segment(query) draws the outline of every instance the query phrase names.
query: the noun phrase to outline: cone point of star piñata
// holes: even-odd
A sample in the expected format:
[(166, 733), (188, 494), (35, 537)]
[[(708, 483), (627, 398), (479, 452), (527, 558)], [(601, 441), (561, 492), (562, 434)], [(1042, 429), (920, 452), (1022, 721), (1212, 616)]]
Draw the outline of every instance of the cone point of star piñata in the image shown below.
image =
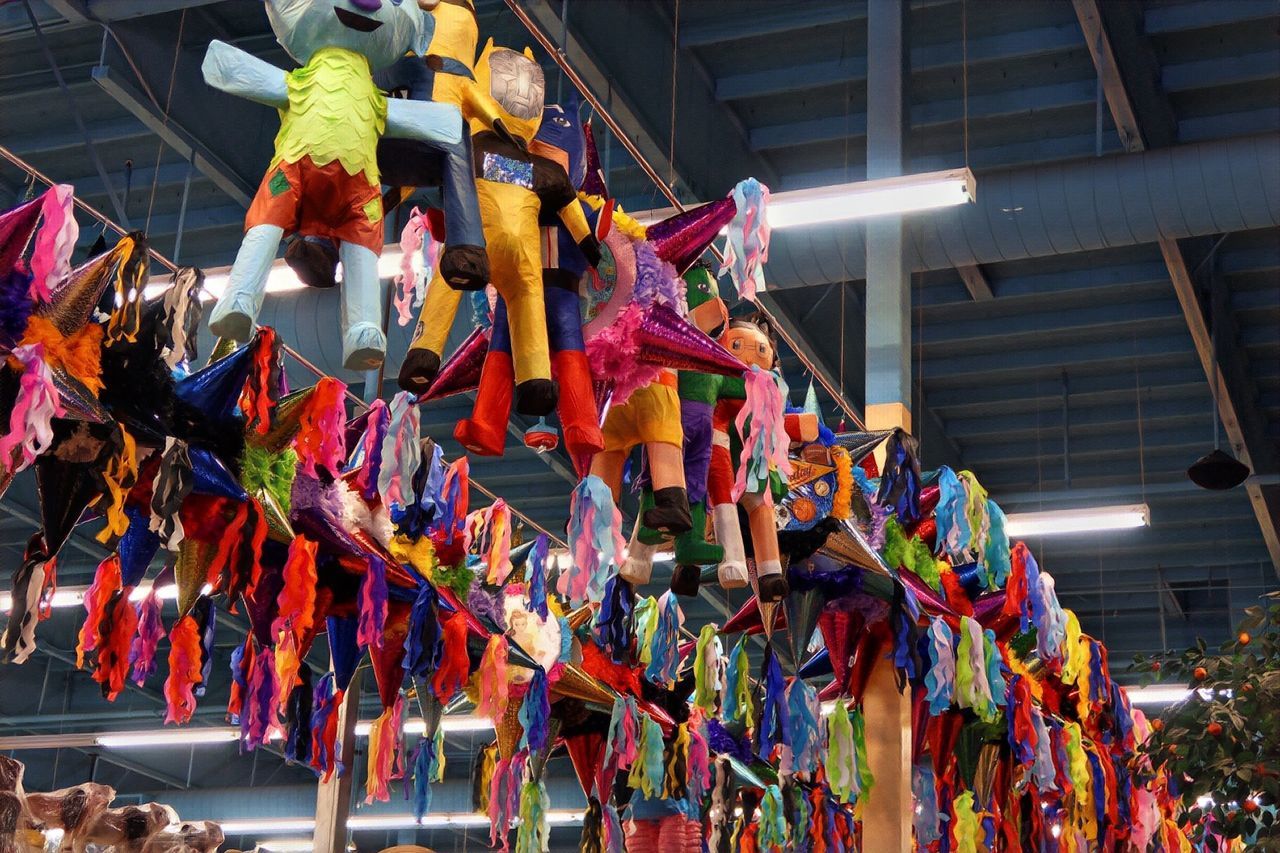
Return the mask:
[(476, 328), (443, 363), (437, 375), (428, 388), (419, 398), (419, 402), (425, 402), (475, 390), (479, 386), (480, 376), (489, 347), (490, 333), (488, 329)]
[(730, 376), (740, 376), (747, 370), (746, 366), (721, 345), (680, 315), (674, 308), (662, 303), (656, 303), (646, 309), (637, 333), (637, 344), (641, 360), (646, 363), (667, 368)]

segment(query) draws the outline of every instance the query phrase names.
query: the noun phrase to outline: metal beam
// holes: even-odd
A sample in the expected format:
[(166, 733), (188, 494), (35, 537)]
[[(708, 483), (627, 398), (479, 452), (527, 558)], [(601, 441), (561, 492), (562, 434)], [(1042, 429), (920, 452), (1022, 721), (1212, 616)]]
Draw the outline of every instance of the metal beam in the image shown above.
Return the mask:
[(245, 208), (250, 205), (255, 191), (253, 187), (180, 125), (162, 114), (136, 89), (119, 74), (113, 74), (109, 66), (101, 65), (93, 68), (92, 77), (107, 93), (141, 121), (171, 147), (235, 201)]
[[(1096, 0), (1072, 0), (1122, 141), (1130, 152), (1144, 151), (1149, 144), (1166, 144), (1172, 139), (1166, 114), (1172, 112), (1166, 99), (1142, 68), (1123, 64), (1118, 57), (1122, 52), (1130, 63), (1149, 61), (1150, 46), (1138, 30), (1129, 9), (1114, 9), (1128, 4), (1109, 4), (1105, 12)], [(1266, 434), (1264, 422), (1253, 403), (1257, 393), (1240, 353), (1232, 346), (1214, 348), (1209, 318), (1184, 255), (1183, 249), (1175, 238), (1161, 238), (1158, 243), (1198, 357), (1211, 386), (1218, 388), (1218, 415), (1236, 456), (1257, 473), (1273, 473), (1277, 465), (1277, 450)], [(1264, 542), (1280, 577), (1280, 489), (1247, 484), (1247, 489)]]
[[(839, 58), (801, 64), (765, 71), (750, 71), (722, 76), (716, 82), (716, 96), (721, 100), (747, 99), (810, 90), (817, 82), (824, 86), (846, 84), (856, 87), (865, 86), (867, 73), (866, 59), (862, 56), (844, 56)], [(1079, 48), (1080, 38), (1074, 27), (1047, 26), (1029, 30), (1022, 29), (969, 40), (967, 47), (967, 61), (971, 68), (977, 63), (1017, 61)], [(959, 66), (963, 60), (954, 41), (913, 46), (910, 55), (910, 67), (915, 74)]]
[(989, 301), (995, 297), (989, 282), (979, 265), (962, 265), (955, 268), (970, 295), (975, 302)]

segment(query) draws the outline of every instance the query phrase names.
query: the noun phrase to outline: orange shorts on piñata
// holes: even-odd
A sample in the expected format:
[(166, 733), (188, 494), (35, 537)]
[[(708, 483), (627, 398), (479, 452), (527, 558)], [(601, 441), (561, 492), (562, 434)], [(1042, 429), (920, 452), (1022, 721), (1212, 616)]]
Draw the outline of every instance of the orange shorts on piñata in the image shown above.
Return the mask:
[(246, 216), (245, 229), (265, 224), (281, 227), (288, 234), (296, 232), (306, 236), (326, 237), (363, 246), (380, 255), (384, 241), (383, 216), (380, 188), (369, 184), (364, 174), (349, 175), (338, 160), (321, 167), (316, 166), (308, 156), (295, 163), (281, 162), (265, 175)]

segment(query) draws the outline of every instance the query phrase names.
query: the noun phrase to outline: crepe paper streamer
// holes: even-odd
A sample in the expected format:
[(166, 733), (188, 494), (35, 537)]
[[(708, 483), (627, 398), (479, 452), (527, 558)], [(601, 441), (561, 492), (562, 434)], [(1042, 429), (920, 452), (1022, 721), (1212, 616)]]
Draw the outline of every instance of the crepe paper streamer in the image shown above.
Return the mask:
[(36, 458), (48, 450), (53, 441), (52, 420), (65, 414), (58, 397), (51, 370), (43, 359), (43, 347), (37, 344), (18, 347), (11, 351), (10, 358), (18, 361), (22, 369), (17, 398), (10, 413), (8, 433), (0, 438), (0, 468), (16, 473), (33, 464)]
[(1039, 710), (1033, 705), (1029, 710), (1035, 734), (1033, 745), (1035, 755), (1032, 770), (1032, 778), (1041, 792), (1057, 791), (1055, 765), (1053, 757), (1053, 749), (1049, 733), (1043, 717)]
[(549, 544), (549, 536), (545, 533), (541, 533), (537, 538), (527, 559), (526, 575), (528, 584), (528, 597), (530, 610), (544, 620), (548, 618), (546, 578), (546, 563)]
[(1077, 616), (1073, 611), (1067, 610), (1065, 614), (1064, 633), (1065, 637), (1062, 650), (1062, 667), (1061, 676), (1064, 683), (1079, 686), (1088, 665), (1088, 652)]
[(788, 844), (783, 846), (785, 850), (793, 850), (808, 853), (811, 849), (808, 839), (811, 829), (811, 823), (813, 818), (811, 806), (802, 787), (793, 783), (783, 784), (783, 797), (787, 810), (784, 814), (789, 817), (789, 831)]
[(724, 666), (722, 646), (718, 634), (718, 626), (713, 623), (707, 623), (701, 629), (697, 640), (694, 666), (695, 686), (692, 703), (694, 707), (702, 709), (707, 715), (714, 715), (717, 710), (724, 687)]
[(886, 457), (875, 502), (892, 509), (899, 521), (906, 524), (920, 520), (920, 508), (921, 474), (914, 450), (914, 440), (904, 432), (899, 429), (886, 442)]
[(371, 500), (379, 494), (378, 487), (379, 476), (382, 465), (382, 448), (388, 430), (390, 419), (390, 411), (383, 399), (376, 399), (367, 410), (364, 430), (361, 434), (348, 466), (349, 470), (355, 470), (353, 484), (366, 500)]
[[(989, 536), (988, 494), (971, 471), (965, 470), (959, 476), (965, 492), (965, 505), (964, 509), (969, 531), (969, 550), (977, 561), (985, 565), (987, 561), (985, 552)], [(988, 579), (984, 573), (983, 585), (988, 586)]]
[(415, 820), (420, 822), (430, 811), (432, 794), (431, 785), (443, 781), (446, 762), (443, 747), (443, 729), (437, 725), (434, 733), (422, 735), (413, 753), (411, 761), (412, 790), (407, 795), (411, 801)]
[(936, 617), (931, 620), (928, 635), (929, 669), (925, 677), (926, 695), (931, 716), (938, 716), (949, 709), (954, 698), (956, 678), (956, 658), (954, 650), (952, 632), (942, 617)]
[(491, 719), (495, 725), (499, 724), (504, 714), (509, 695), (508, 660), (508, 648), (506, 635), (499, 634), (490, 637), (479, 666), (477, 684), (479, 693), (476, 710), (478, 715)]
[(653, 631), (648, 638), (649, 658), (645, 677), (652, 683), (665, 686), (669, 689), (674, 686), (680, 662), (679, 648), (681, 627), (684, 621), (684, 617), (675, 594), (669, 591), (657, 600)]
[(687, 721), (678, 726), (669, 746), (665, 751), (664, 770), (664, 777), (662, 785), (662, 797), (675, 801), (684, 800), (688, 795), (689, 760), (690, 738), (689, 724)]
[(97, 624), (97, 659), (92, 678), (101, 685), (104, 698), (112, 702), (124, 688), (129, 668), (129, 652), (138, 621), (137, 611), (128, 598), (132, 587), (116, 589), (103, 610), (101, 618)]
[(177, 620), (170, 631), (169, 674), (164, 685), (164, 692), (166, 699), (166, 711), (165, 724), (175, 723), (181, 725), (189, 722), (194, 712), (196, 703), (193, 688), (200, 678), (201, 665), (200, 637), (196, 621), (188, 614)]
[(365, 803), (390, 801), (390, 781), (403, 775), (402, 722), (404, 702), (402, 696), (398, 695), (392, 707), (384, 710), (371, 726), (368, 744), (368, 760)]
[(305, 654), (302, 644), (310, 635), (314, 622), (316, 601), (318, 544), (303, 536), (296, 536), (290, 544), (287, 557), (282, 570), (283, 585), (277, 597), (277, 614), (272, 624), (271, 633), (279, 644), (282, 634), (288, 634), (292, 638), (294, 648), (301, 654)]
[(661, 798), (665, 776), (664, 749), (661, 729), (658, 723), (647, 714), (641, 712), (636, 758), (632, 761), (628, 778), (628, 784), (649, 798)]
[(621, 575), (613, 575), (605, 585), (605, 593), (593, 622), (593, 633), (596, 643), (610, 652), (613, 663), (622, 663), (630, 658), (633, 635), (633, 597), (630, 585)]
[(497, 499), (487, 508), (470, 514), (467, 524), (467, 549), (476, 548), (487, 567), (486, 583), (495, 586), (504, 583), (512, 570), (510, 558), (512, 526), (510, 508), (503, 499)]
[(988, 589), (999, 589), (1005, 586), (1011, 570), (1010, 542), (1005, 528), (1006, 520), (1005, 514), (993, 500), (987, 500), (987, 515), (989, 523), (989, 532), (987, 544), (984, 553), (986, 566), (988, 570)]
[(79, 228), (73, 213), (74, 189), (71, 185), (58, 184), (45, 191), (41, 201), (41, 216), (44, 223), (35, 238), (30, 264), (32, 278), (29, 293), (30, 298), (37, 302), (48, 303), (56, 287), (71, 274), (71, 260), (79, 234)]
[(816, 689), (800, 678), (794, 678), (786, 689), (789, 732), (788, 742), (791, 748), (793, 770), (801, 774), (814, 774), (819, 767), (821, 738), (819, 727), (820, 704)]
[(689, 801), (698, 804), (699, 810), (704, 796), (709, 789), (712, 781), (711, 756), (706, 720), (701, 711), (695, 707), (691, 712), (686, 725), (689, 739), (687, 762), (687, 784)]
[(986, 628), (983, 632), (983, 649), (988, 687), (994, 706), (1001, 707), (1005, 706), (1007, 687), (1002, 668), (1003, 660), (994, 630)]
[(337, 737), (338, 713), (344, 698), (344, 693), (336, 688), (334, 672), (324, 674), (316, 685), (313, 695), (311, 726), (312, 741), (310, 767), (323, 779), (327, 781), (338, 767)]
[(735, 215), (729, 226), (720, 276), (728, 272), (740, 298), (754, 302), (757, 293), (765, 289), (763, 266), (767, 263), (770, 238), (770, 229), (767, 219), (767, 206), (770, 194), (768, 187), (749, 177), (736, 185), (732, 194), (736, 210)]
[(278, 709), (286, 708), (295, 686), (301, 683), (298, 675), (301, 664), (295, 641), (291, 633), (283, 632), (273, 651), (274, 681), (276, 693), (273, 705)]
[(737, 501), (746, 493), (762, 495), (767, 505), (772, 505), (772, 491), (770, 487), (770, 474), (775, 471), (783, 477), (790, 477), (791, 471), (788, 450), (791, 441), (785, 430), (785, 403), (789, 388), (780, 373), (762, 370), (754, 365), (745, 378), (746, 404), (739, 410), (735, 422), (736, 429), (742, 438), (742, 450), (732, 492), (733, 501)]
[(442, 532), (441, 540), (443, 544), (453, 544), (456, 536), (464, 533), (469, 501), (469, 463), (465, 454), (451, 464), (446, 472), (441, 489), (442, 512), (438, 515), (433, 529), (437, 527)]
[(896, 517), (873, 504), (873, 513), (880, 512), (884, 515), (882, 551), (882, 557), (889, 566), (896, 568), (905, 568), (912, 571), (936, 591), (942, 591), (942, 585), (939, 564), (928, 547), (919, 536), (908, 536)]
[(1013, 674), (1008, 680), (1006, 705), (1008, 740), (1013, 752), (1015, 762), (1020, 765), (1027, 765), (1034, 762), (1037, 733), (1031, 716), (1033, 700), (1025, 677), (1019, 674)]
[(916, 839), (922, 849), (941, 838), (940, 821), (937, 800), (937, 789), (933, 770), (928, 763), (917, 763), (912, 766), (912, 792), (916, 807), (913, 811), (913, 825)]
[(1035, 585), (1029, 592), (1032, 620), (1037, 630), (1037, 651), (1041, 659), (1048, 661), (1061, 659), (1066, 638), (1066, 615), (1059, 603), (1056, 594), (1054, 578), (1047, 572), (1038, 572)]
[[(1025, 620), (1024, 613), (1027, 607), (1027, 568), (1025, 562), (1027, 550), (1023, 543), (1019, 542), (1012, 547), (1010, 554), (1010, 571), (1004, 585), (1005, 597), (1001, 610), (1003, 616)], [(1026, 633), (1028, 626), (1024, 624), (1020, 627), (1022, 633)]]
[(245, 384), (238, 400), (239, 408), (246, 418), (248, 430), (260, 436), (266, 436), (271, 429), (272, 412), (279, 397), (280, 381), (279, 342), (273, 328), (262, 326), (249, 344), (251, 365)]
[(609, 486), (599, 476), (587, 475), (575, 488), (571, 497), (569, 540), (572, 545), (572, 564), (560, 574), (557, 583), (557, 591), (568, 599), (571, 607), (578, 607), (588, 601), (602, 602), (609, 582), (615, 575), (627, 542), (621, 535), (621, 515), (615, 505)]
[(629, 767), (634, 763), (639, 752), (639, 713), (635, 698), (630, 696), (616, 698), (612, 708), (602, 772), (597, 782), (598, 790), (611, 790), (613, 776), (621, 769)]
[(299, 677), (295, 687), (289, 694), (284, 703), (283, 710), (285, 725), (285, 738), (282, 751), (289, 762), (306, 767), (310, 759), (311, 736), (310, 725), (313, 695), (309, 668), (304, 667), (299, 670)]
[(241, 714), (242, 748), (252, 751), (268, 742), (279, 730), (279, 694), (276, 677), (275, 650), (269, 647), (258, 649), (253, 659)]
[[(1082, 731), (1079, 724), (1073, 721), (1067, 721), (1063, 727), (1064, 744), (1067, 756), (1067, 771), (1074, 791), (1076, 810), (1080, 812), (1087, 812), (1092, 799), (1092, 779), (1082, 740)], [(1096, 826), (1094, 832), (1096, 836)]]
[(723, 716), (724, 722), (735, 722), (749, 725), (754, 715), (752, 694), (749, 673), (749, 658), (747, 652), (747, 635), (743, 634), (730, 654), (726, 675), (726, 685)]
[[(424, 300), (428, 284), (438, 263), (441, 244), (433, 238), (425, 214), (415, 206), (402, 231), (400, 242), (401, 256), (400, 271), (395, 278), (397, 289), (394, 297), (398, 322), (402, 327), (412, 322), (414, 315)], [(416, 262), (421, 257), (423, 268), (419, 271)]]
[(785, 693), (785, 684), (780, 665), (771, 645), (766, 644), (760, 679), (764, 692), (760, 723), (757, 727), (762, 746), (762, 754), (773, 751), (764, 749), (763, 745), (768, 744), (771, 748), (781, 745), (790, 746), (790, 735), (787, 703)]
[(541, 853), (549, 848), (549, 840), (550, 826), (547, 813), (550, 809), (550, 799), (541, 780), (531, 780), (524, 783), (521, 790), (519, 811), (520, 821), (517, 832), (516, 853)]
[(384, 561), (375, 554), (367, 557), (367, 570), (360, 583), (359, 592), (359, 617), (357, 641), (360, 646), (371, 648), (382, 648), (384, 627), (388, 609), (388, 594), (386, 578), (386, 567)]
[(254, 640), (251, 631), (246, 635), (245, 642), (232, 650), (229, 664), (232, 680), (229, 692), (227, 715), (230, 722), (237, 725), (241, 723), (245, 697), (248, 690), (248, 681), (255, 652)]
[(760, 807), (759, 828), (757, 840), (761, 850), (785, 849), (788, 841), (788, 836), (781, 790), (777, 784), (766, 786)]
[(324, 377), (316, 385), (311, 395), (303, 404), (299, 419), (299, 429), (293, 440), (293, 447), (297, 454), (301, 471), (310, 477), (318, 477), (318, 467), (322, 467), (334, 476), (341, 472), (345, 456), (345, 401), (346, 385), (333, 377)]
[(509, 759), (499, 759), (494, 766), (489, 790), (488, 809), (490, 821), (490, 847), (501, 847), (504, 852), (509, 850), (508, 829), (512, 821), (516, 817), (520, 780), (523, 774), (524, 757), (521, 753)]
[(982, 629), (976, 621), (963, 615), (960, 621), (960, 634), (956, 656), (956, 702), (959, 707), (972, 709), (985, 722), (993, 722), (995, 718), (995, 706), (988, 681)]
[(85, 654), (96, 650), (99, 638), (99, 624), (104, 617), (109, 603), (114, 595), (122, 587), (120, 558), (118, 554), (111, 554), (100, 562), (95, 571), (94, 580), (85, 592), (83, 600), (86, 616), (79, 633), (76, 651), (76, 669), (83, 669), (85, 664)]
[(426, 678), (438, 671), (443, 651), (443, 633), (438, 614), (438, 595), (430, 583), (422, 582), (419, 587), (418, 592), (410, 612), (408, 632), (405, 641), (404, 669), (411, 678)]
[(412, 394), (402, 391), (393, 398), (390, 408), (390, 418), (381, 449), (381, 464), (378, 476), (378, 491), (386, 505), (402, 507), (414, 501), (411, 486), (413, 477), (421, 463), (420, 410)]
[(464, 687), (469, 676), (470, 665), (466, 647), (468, 630), (465, 616), (459, 613), (440, 617), (441, 631), (441, 653), (438, 666), (432, 676), (431, 683), (432, 692), (440, 702), (446, 702)]
[(194, 488), (194, 474), (186, 442), (167, 435), (156, 474), (153, 481), (148, 528), (160, 537), (162, 546), (172, 552), (176, 552), (185, 534), (179, 512), (182, 503)]
[(521, 748), (526, 749), (531, 753), (537, 753), (545, 748), (548, 741), (550, 708), (547, 676), (543, 670), (534, 670), (528, 685), (517, 717), (524, 731), (521, 737)]
[(844, 699), (838, 699), (832, 712), (827, 718), (827, 746), (824, 764), (832, 793), (838, 802), (856, 803), (860, 789), (856, 750), (850, 710)]
[(654, 637), (657, 631), (659, 614), (657, 599), (649, 596), (637, 601), (634, 608), (634, 622), (637, 641), (638, 662), (647, 668), (653, 659), (653, 651)]
[(131, 678), (139, 687), (145, 686), (146, 681), (157, 669), (156, 655), (159, 643), (165, 633), (161, 615), (162, 611), (162, 603), (154, 586), (146, 597), (137, 606), (138, 616), (137, 631), (132, 643), (128, 661), (132, 667)]
[(956, 821), (954, 829), (956, 842), (955, 853), (978, 853), (978, 843), (979, 823), (978, 818), (974, 811), (974, 794), (969, 791), (964, 791), (954, 799), (954, 810)]

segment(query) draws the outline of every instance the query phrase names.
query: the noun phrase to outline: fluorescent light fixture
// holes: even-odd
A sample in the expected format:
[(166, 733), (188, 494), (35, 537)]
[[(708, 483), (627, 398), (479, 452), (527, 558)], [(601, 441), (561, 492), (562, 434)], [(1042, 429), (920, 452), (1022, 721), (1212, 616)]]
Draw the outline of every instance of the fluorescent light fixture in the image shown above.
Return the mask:
[[(306, 287), (282, 258), (273, 262), (267, 277), (266, 293), (276, 294), (302, 290)], [(224, 266), (206, 270), (200, 299), (205, 302), (222, 297), (229, 281), (230, 267)], [(378, 260), (377, 268), (379, 276), (384, 279), (392, 279), (400, 273), (402, 251), (396, 242), (385, 246)], [(144, 299), (156, 298), (171, 286), (170, 276), (166, 274), (152, 277), (144, 291)], [(342, 278), (342, 268), (340, 263), (335, 272), (339, 282)]]
[[(486, 827), (490, 824), (488, 816), (470, 812), (446, 812), (426, 815), (419, 824), (412, 814), (356, 815), (349, 818), (348, 826), (352, 831), (424, 828), (447, 828)], [(226, 835), (268, 835), (314, 831), (315, 821), (311, 818), (262, 818), (217, 821)], [(546, 817), (550, 825), (571, 825), (583, 823), (582, 810), (548, 810)], [(268, 850), (276, 849), (269, 843), (264, 845)]]
[(266, 835), (313, 832), (315, 825), (315, 818), (257, 818), (259, 819), (221, 820), (216, 821), (222, 829), (225, 835), (236, 835), (257, 834)]
[(772, 230), (831, 223), (889, 215), (897, 215), (969, 203), (976, 199), (976, 183), (973, 173), (966, 168), (772, 193), (768, 203), (768, 220)]
[[(491, 721), (485, 717), (473, 715), (453, 715), (441, 717), (441, 727), (445, 733), (492, 731), (494, 727)], [(425, 733), (426, 725), (422, 719), (407, 721), (403, 727), (404, 733), (421, 735)], [(370, 733), (372, 722), (358, 722), (355, 728), (356, 737), (367, 737)]]
[[(80, 587), (56, 589), (50, 602), (50, 606), (56, 609), (83, 606), (85, 588)], [(10, 592), (0, 593), (0, 610), (7, 611), (13, 607), (13, 598)]]
[(186, 729), (104, 734), (96, 738), (96, 743), (105, 748), (168, 747), (173, 746), (227, 743), (235, 742), (239, 736), (238, 730), (228, 727)]
[(1070, 509), (1040, 512), (1013, 513), (1006, 516), (1005, 531), (1011, 537), (1030, 537), (1106, 531), (1146, 527), (1150, 525), (1150, 510), (1146, 503), (1131, 505)]
[(259, 844), (257, 850), (261, 853), (311, 853), (314, 849), (314, 840), (310, 838), (286, 838), (282, 839), (275, 839), (265, 844)]
[[(87, 586), (71, 586), (56, 589), (51, 601), (51, 607), (57, 609), (83, 606)], [(176, 600), (178, 596), (177, 585), (170, 584), (157, 589), (159, 597), (162, 601)], [(152, 585), (144, 585), (135, 588), (130, 594), (130, 601), (138, 602), (146, 598), (152, 589)], [(6, 611), (12, 608), (13, 601), (11, 592), (2, 592), (0, 596), (0, 611)], [(206, 584), (208, 591), (201, 590), (206, 594), (213, 588)]]
[(1126, 693), (1132, 705), (1164, 705), (1177, 703), (1187, 698), (1190, 694), (1190, 690), (1184, 687), (1168, 686), (1148, 686), (1137, 688), (1125, 688)]

